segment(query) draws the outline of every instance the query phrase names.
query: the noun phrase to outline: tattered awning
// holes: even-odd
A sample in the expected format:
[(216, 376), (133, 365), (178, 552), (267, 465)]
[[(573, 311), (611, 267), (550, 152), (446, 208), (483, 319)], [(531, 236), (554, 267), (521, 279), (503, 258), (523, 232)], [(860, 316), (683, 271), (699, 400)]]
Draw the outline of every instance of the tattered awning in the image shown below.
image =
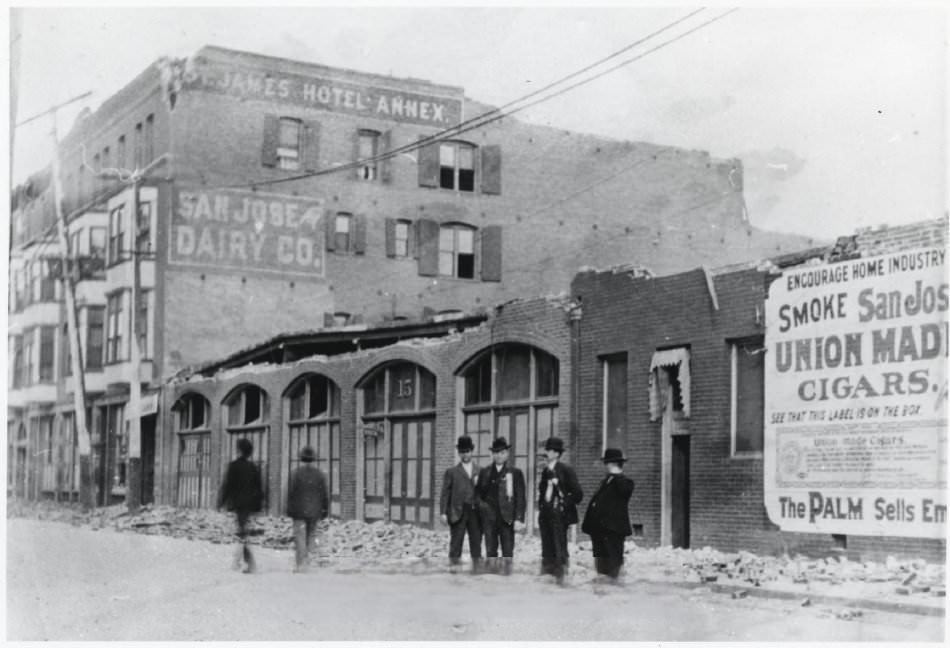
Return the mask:
[(684, 417), (690, 417), (690, 378), (689, 351), (686, 347), (662, 350), (654, 352), (651, 362), (649, 390), (650, 402), (650, 415), (651, 421), (656, 421), (661, 417), (663, 408), (658, 369), (664, 367), (678, 367), (677, 378), (679, 384)]

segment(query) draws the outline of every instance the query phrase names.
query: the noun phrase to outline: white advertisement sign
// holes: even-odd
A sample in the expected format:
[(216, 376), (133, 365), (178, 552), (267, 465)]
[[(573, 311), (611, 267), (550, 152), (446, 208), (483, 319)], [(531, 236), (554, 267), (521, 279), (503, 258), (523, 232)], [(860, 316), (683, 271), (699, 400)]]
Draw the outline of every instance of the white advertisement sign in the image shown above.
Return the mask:
[(765, 433), (764, 454), (765, 496), (769, 518), (786, 531), (938, 538), (945, 538), (946, 508), (948, 298), (946, 250), (928, 248), (785, 271), (770, 287), (766, 307)]

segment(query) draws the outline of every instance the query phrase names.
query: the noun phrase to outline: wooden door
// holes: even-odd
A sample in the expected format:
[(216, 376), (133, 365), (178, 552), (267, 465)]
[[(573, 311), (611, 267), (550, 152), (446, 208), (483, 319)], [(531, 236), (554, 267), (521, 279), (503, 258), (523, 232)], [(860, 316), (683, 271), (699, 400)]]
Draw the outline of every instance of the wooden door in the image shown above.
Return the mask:
[(211, 481), (210, 460), (211, 456), (210, 447), (210, 433), (179, 434), (179, 448), (177, 486), (177, 506), (196, 508), (207, 508), (211, 506), (213, 498), (213, 485)]
[(396, 420), (391, 423), (392, 443), (390, 491), (391, 521), (396, 522), (409, 522), (428, 526), (432, 524), (435, 517), (434, 510), (433, 481), (433, 419), (413, 419), (411, 420)]
[(690, 522), (689, 508), (690, 504), (689, 464), (690, 454), (690, 435), (674, 435), (672, 439), (671, 492), (671, 542), (674, 547), (689, 548), (690, 544), (689, 530)]

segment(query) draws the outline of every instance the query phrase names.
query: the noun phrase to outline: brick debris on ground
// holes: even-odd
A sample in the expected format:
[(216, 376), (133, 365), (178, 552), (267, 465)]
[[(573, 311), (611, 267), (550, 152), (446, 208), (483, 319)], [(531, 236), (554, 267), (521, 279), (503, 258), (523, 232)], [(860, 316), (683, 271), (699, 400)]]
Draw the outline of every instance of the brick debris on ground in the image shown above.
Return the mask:
[[(748, 552), (726, 553), (711, 549), (641, 548), (629, 540), (626, 549), (626, 572), (629, 578), (661, 582), (699, 583), (708, 586), (743, 586), (732, 595), (740, 599), (756, 588), (801, 595), (801, 605), (810, 606), (812, 597), (823, 596), (879, 600), (942, 607), (945, 601), (945, 566), (920, 560), (888, 558), (885, 562), (859, 562), (840, 557), (822, 558), (758, 556)], [(324, 523), (317, 555), (318, 563), (344, 570), (354, 569), (390, 572), (407, 570), (413, 572), (446, 570), (448, 536), (447, 529), (430, 529), (394, 523), (331, 519)], [(131, 515), (123, 504), (82, 512), (78, 505), (48, 502), (30, 503), (8, 499), (8, 516), (65, 522), (94, 529), (111, 528), (121, 531), (172, 536), (218, 543), (235, 542), (233, 516), (225, 512), (148, 505)], [(292, 522), (289, 518), (262, 515), (254, 518), (251, 543), (286, 550), (293, 546)], [(536, 573), (540, 557), (540, 539), (519, 534), (515, 556), (515, 572)], [(572, 549), (571, 575), (575, 579), (593, 578), (594, 572), (589, 540), (580, 540)]]

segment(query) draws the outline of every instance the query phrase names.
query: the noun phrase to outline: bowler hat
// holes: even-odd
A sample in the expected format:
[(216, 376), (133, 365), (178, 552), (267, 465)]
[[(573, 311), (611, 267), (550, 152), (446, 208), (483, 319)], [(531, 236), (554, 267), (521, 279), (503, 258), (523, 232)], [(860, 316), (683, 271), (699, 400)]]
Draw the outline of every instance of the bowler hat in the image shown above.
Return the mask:
[(458, 439), (456, 448), (460, 453), (465, 452), (470, 452), (474, 450), (474, 444), (472, 438), (468, 436), (460, 436)]
[(314, 450), (311, 446), (306, 446), (301, 449), (299, 455), (299, 459), (304, 462), (312, 462), (316, 460), (316, 454)]
[(626, 460), (623, 455), (622, 450), (615, 448), (606, 448), (602, 459), (603, 463), (610, 463), (623, 464)]
[(491, 446), (491, 452), (497, 452), (511, 448), (505, 437), (497, 437), (493, 442)]
[(552, 450), (556, 452), (563, 453), (565, 450), (565, 448), (563, 440), (557, 437), (550, 437), (545, 441), (544, 450)]

